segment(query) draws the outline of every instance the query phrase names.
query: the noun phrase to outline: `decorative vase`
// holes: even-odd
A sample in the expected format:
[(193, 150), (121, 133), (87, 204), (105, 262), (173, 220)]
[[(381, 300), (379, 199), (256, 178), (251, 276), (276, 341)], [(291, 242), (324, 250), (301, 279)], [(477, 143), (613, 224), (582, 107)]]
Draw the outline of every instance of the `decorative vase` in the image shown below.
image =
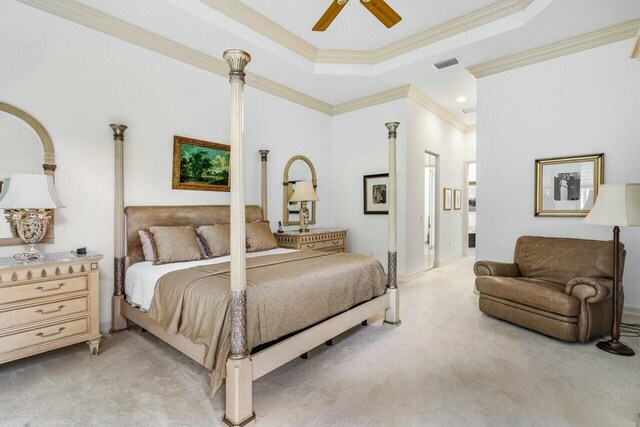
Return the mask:
[(17, 212), (13, 214), (12, 219), (17, 231), (18, 236), (29, 246), (29, 250), (24, 253), (16, 255), (15, 258), (21, 260), (32, 260), (44, 258), (45, 254), (34, 246), (43, 239), (46, 233), (48, 227), (49, 217), (48, 212), (44, 210), (37, 210), (33, 209), (22, 212)]

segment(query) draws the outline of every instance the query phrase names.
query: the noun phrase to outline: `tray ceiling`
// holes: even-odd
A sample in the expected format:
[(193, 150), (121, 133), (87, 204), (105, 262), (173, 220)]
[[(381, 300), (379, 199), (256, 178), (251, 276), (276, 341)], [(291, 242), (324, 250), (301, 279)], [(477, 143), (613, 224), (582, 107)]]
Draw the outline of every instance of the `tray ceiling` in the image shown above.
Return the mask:
[(404, 19), (391, 29), (387, 29), (361, 5), (359, 0), (351, 0), (325, 32), (314, 32), (310, 30), (330, 4), (332, 0), (240, 0), (245, 4), (261, 14), (292, 32), (320, 49), (361, 50), (373, 50), (381, 48), (393, 42), (485, 7), (497, 1), (495, 0), (388, 0), (387, 2)]

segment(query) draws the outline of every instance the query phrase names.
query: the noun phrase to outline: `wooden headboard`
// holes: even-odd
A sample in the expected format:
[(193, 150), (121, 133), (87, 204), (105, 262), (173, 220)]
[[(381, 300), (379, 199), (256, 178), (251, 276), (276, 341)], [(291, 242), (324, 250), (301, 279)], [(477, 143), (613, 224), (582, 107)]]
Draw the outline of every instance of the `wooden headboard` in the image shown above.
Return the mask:
[[(195, 206), (130, 206), (125, 208), (127, 245), (126, 252), (128, 259), (128, 265), (143, 261), (144, 259), (138, 231), (151, 226), (184, 225), (191, 225), (198, 226), (202, 225), (225, 224), (230, 223), (230, 205), (197, 205)], [(263, 219), (261, 206), (246, 205), (246, 222), (255, 222)]]

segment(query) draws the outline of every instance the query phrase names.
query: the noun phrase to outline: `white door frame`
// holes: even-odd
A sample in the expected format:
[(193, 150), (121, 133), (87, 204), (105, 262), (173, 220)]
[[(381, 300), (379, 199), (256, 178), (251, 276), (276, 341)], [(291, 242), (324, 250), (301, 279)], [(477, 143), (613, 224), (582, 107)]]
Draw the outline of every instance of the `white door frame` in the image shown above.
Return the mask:
[[(434, 256), (434, 269), (440, 266), (440, 211), (440, 205), (441, 201), (440, 194), (440, 155), (425, 149), (425, 154), (430, 155), (435, 157), (435, 177), (434, 206), (435, 226), (433, 230), (436, 242), (435, 241)], [(424, 185), (425, 179), (424, 174), (426, 169), (426, 165), (423, 165), (423, 177), (422, 181), (423, 189), (423, 197), (426, 192)], [(423, 212), (423, 228), (422, 233), (424, 236), (424, 227), (426, 227), (426, 219), (425, 212)], [(423, 204), (423, 210), (424, 208), (424, 202)], [(427, 266), (425, 265), (425, 271)]]

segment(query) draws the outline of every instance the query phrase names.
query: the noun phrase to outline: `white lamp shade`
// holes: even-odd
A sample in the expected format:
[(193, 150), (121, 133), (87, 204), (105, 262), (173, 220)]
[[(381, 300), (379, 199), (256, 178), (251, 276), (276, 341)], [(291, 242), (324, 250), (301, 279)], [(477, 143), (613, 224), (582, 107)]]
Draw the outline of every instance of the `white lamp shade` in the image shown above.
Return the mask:
[(631, 184), (608, 184), (600, 186), (595, 204), (583, 222), (586, 224), (596, 225), (619, 226), (640, 226), (640, 183), (635, 183)]
[(4, 181), (2, 194), (0, 194), (0, 209), (52, 209), (65, 207), (60, 201), (54, 186), (52, 177), (47, 175), (39, 174), (17, 174)]
[(311, 181), (299, 181), (295, 183), (294, 192), (291, 198), (290, 197), (290, 202), (315, 201), (318, 200), (316, 195), (315, 190)]

